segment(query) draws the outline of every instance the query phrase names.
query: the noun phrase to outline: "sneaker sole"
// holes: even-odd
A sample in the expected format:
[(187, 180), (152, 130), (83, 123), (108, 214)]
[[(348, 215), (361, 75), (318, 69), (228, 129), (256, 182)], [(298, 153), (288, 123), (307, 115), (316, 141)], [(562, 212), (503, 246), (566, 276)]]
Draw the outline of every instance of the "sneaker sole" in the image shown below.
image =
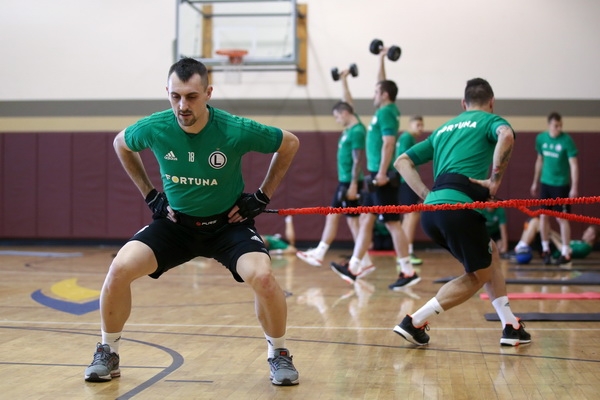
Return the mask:
[(284, 379), (284, 380), (280, 382), (276, 380), (272, 377), (270, 377), (271, 382), (273, 385), (282, 386), (289, 386), (298, 385), (299, 383), (299, 378), (294, 379), (296, 380)]
[(417, 260), (410, 260), (410, 263), (413, 265), (422, 265), (423, 263), (423, 261), (419, 259)]
[(120, 370), (115, 370), (117, 371), (110, 371), (112, 372), (108, 375), (99, 376), (97, 373), (91, 373), (90, 375), (86, 375), (84, 376), (84, 380), (90, 382), (106, 382), (110, 381), (114, 378), (116, 378), (120, 377)]
[(429, 342), (423, 343), (419, 342), (412, 337), (414, 336), (411, 335), (406, 331), (398, 325), (394, 327), (393, 331), (395, 332), (406, 340), (418, 346), (424, 346), (428, 345)]
[(510, 339), (506, 339), (502, 338), (500, 342), (501, 346), (510, 347), (516, 347), (523, 344), (524, 345), (531, 343), (531, 340)]
[(296, 255), (299, 259), (312, 266), (317, 267), (321, 267), (322, 265), (322, 260), (321, 262), (314, 258), (312, 258), (300, 252), (297, 252)]
[(345, 281), (350, 284), (352, 284), (356, 281), (354, 280), (353, 280), (349, 277), (339, 272), (335, 267), (331, 266), (331, 270), (334, 272)]
[(396, 291), (401, 291), (406, 288), (413, 286), (421, 281), (421, 277), (417, 277), (419, 278), (413, 280), (402, 286), (398, 286), (391, 288), (391, 290)]

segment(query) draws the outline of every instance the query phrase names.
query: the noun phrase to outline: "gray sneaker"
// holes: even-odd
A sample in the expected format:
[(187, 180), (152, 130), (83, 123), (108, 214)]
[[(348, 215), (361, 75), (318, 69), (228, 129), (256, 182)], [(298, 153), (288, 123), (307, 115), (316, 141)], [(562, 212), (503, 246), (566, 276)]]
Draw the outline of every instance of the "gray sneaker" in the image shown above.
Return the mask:
[(110, 351), (110, 346), (106, 344), (97, 343), (96, 351), (92, 363), (86, 368), (84, 377), (85, 381), (94, 382), (105, 382), (120, 376), (119, 361), (120, 359), (118, 354)]
[(270, 377), (272, 384), (276, 385), (285, 386), (297, 385), (299, 382), (299, 375), (292, 362), (292, 356), (289, 355), (289, 351), (284, 348), (275, 349), (275, 356), (268, 359), (270, 367)]

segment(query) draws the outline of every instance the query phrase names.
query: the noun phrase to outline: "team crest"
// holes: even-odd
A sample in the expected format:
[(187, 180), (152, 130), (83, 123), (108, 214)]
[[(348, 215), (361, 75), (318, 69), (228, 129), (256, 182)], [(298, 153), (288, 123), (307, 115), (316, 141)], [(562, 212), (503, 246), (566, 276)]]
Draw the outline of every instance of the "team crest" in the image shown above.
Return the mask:
[(209, 165), (215, 169), (219, 169), (223, 168), (226, 164), (227, 162), (227, 158), (225, 154), (223, 152), (219, 151), (214, 151), (214, 152), (210, 154), (208, 159)]

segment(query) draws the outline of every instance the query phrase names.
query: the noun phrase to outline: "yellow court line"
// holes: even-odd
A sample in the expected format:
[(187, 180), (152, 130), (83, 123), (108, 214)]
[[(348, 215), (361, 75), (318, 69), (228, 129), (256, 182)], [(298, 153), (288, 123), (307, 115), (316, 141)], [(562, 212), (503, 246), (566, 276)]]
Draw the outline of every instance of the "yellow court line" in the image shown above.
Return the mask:
[(77, 284), (77, 278), (71, 278), (59, 282), (51, 286), (51, 292), (55, 295), (68, 300), (75, 301), (81, 301), (96, 298), (100, 296), (100, 291), (83, 287)]

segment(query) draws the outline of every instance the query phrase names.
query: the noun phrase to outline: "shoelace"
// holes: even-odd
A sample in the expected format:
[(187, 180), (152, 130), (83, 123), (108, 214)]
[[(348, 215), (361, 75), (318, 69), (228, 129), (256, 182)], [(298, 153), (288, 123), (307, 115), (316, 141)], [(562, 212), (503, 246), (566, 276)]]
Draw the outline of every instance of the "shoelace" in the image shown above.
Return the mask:
[(106, 361), (110, 360), (111, 356), (110, 352), (102, 351), (96, 351), (94, 355), (94, 359), (90, 365), (102, 364), (102, 361), (106, 360)]
[(519, 320), (519, 324), (520, 326), (518, 330), (516, 331), (519, 331), (525, 328), (526, 325), (525, 324), (523, 321)]
[(285, 356), (275, 356), (271, 361), (271, 362), (275, 367), (277, 369), (281, 369), (281, 368), (285, 369), (296, 370), (295, 369), (292, 362), (292, 358), (290, 355), (289, 357)]

